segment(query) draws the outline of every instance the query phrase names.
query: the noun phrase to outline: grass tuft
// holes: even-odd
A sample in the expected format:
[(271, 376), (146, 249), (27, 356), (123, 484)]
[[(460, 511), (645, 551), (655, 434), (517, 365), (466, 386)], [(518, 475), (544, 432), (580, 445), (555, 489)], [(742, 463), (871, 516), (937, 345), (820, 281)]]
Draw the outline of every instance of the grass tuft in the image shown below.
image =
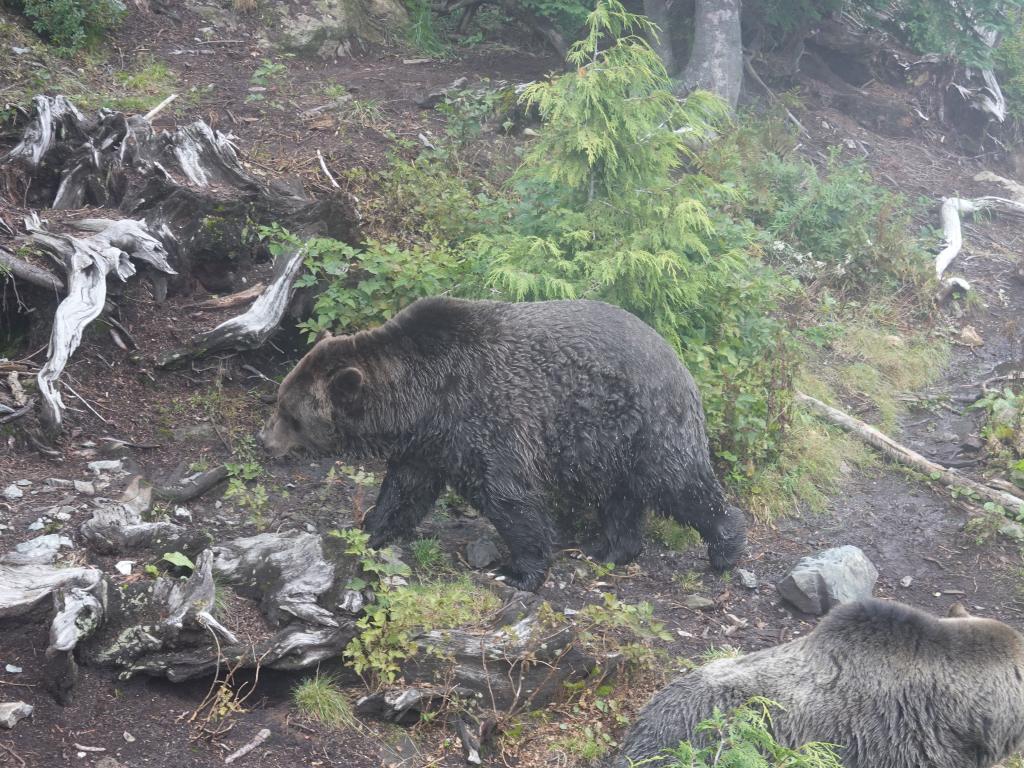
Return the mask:
[(355, 728), (358, 723), (351, 702), (338, 687), (336, 678), (332, 675), (318, 676), (303, 681), (292, 690), (292, 699), (297, 709), (306, 717), (332, 728)]

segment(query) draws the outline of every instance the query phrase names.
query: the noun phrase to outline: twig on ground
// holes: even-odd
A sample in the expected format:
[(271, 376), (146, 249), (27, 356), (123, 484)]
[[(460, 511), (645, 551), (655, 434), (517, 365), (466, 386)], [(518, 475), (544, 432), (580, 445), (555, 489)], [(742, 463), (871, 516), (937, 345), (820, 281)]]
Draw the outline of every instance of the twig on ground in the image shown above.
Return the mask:
[(178, 98), (178, 94), (174, 93), (167, 97), (156, 106), (144, 115), (144, 119), (149, 122), (150, 122), (162, 111), (169, 105)]
[(320, 150), (318, 148), (316, 152), (321, 168), (334, 188), (340, 188), (340, 186), (332, 175), (328, 169), (324, 158)]

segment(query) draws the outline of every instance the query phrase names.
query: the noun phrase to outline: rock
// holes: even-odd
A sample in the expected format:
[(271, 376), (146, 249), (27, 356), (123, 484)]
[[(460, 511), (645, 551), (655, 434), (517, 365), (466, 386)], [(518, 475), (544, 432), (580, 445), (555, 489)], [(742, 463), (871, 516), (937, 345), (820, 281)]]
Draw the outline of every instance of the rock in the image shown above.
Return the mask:
[(26, 528), (31, 531), (36, 531), (41, 530), (46, 526), (42, 518), (38, 518)]
[(87, 465), (94, 475), (98, 476), (105, 472), (119, 472), (123, 471), (123, 462), (119, 459), (109, 459), (107, 460), (100, 460), (89, 462)]
[(385, 29), (396, 32), (408, 24), (408, 14), (399, 0), (314, 0), (304, 4), (275, 3), (270, 6), (278, 16), (272, 26), (272, 35), (282, 48), (299, 53), (318, 54), (323, 57), (333, 57), (345, 54), (351, 46), (352, 41), (383, 42)]
[(905, 588), (909, 588), (912, 584), (914, 580), (913, 577), (908, 575), (900, 579), (900, 585)]
[(1000, 526), (999, 533), (1004, 536), (1019, 541), (1024, 541), (1024, 527), (1019, 523), (1012, 521), (1007, 521)]
[(973, 326), (967, 325), (961, 331), (959, 337), (959, 342), (967, 346), (980, 346), (984, 343), (977, 331)]
[(23, 479), (16, 481), (15, 485), (22, 487), (28, 487), (32, 485), (31, 481), (27, 479)]
[[(115, 758), (111, 756), (103, 756), (95, 764), (95, 768), (126, 768), (126, 766)], [(131, 736), (126, 731), (125, 736)], [(133, 737), (131, 741), (135, 741)]]
[(198, 442), (217, 439), (217, 435), (216, 430), (212, 424), (204, 422), (200, 424), (178, 427), (172, 430), (172, 438), (177, 442)]
[(429, 93), (417, 101), (417, 106), (423, 109), (432, 109), (445, 100), (449, 92), (464, 88), (468, 82), (468, 77), (460, 77), (444, 88)]
[(757, 589), (759, 585), (759, 581), (756, 575), (751, 571), (744, 569), (736, 569), (735, 572), (742, 586), (749, 589)]
[(683, 596), (681, 603), (683, 606), (692, 610), (705, 610), (715, 607), (715, 602), (708, 598), (694, 594)]
[(22, 719), (31, 715), (33, 710), (32, 705), (19, 701), (13, 702), (0, 703), (0, 727), (7, 729), (11, 729)]
[(5, 664), (5, 670), (9, 673), (14, 674), (18, 674), (22, 672), (23, 668), (19, 666), (11, 664)]
[(136, 739), (129, 731), (124, 731), (122, 735), (126, 743), (132, 743), (136, 741)]
[(468, 564), (473, 568), (478, 569), (482, 569), (486, 568), (500, 559), (500, 553), (496, 545), (493, 540), (487, 537), (483, 537), (468, 544), (466, 548), (466, 559)]
[(174, 509), (174, 515), (176, 518), (183, 519), (188, 521), (192, 521), (192, 514), (190, 510), (185, 507), (179, 506)]
[(76, 480), (73, 482), (73, 486), (76, 492), (90, 496), (95, 495), (95, 488), (92, 482)]
[(114, 567), (117, 572), (125, 576), (127, 576), (131, 574), (134, 563), (132, 560), (123, 560), (116, 563)]
[(11, 501), (19, 499), (24, 496), (24, 492), (15, 484), (11, 484), (4, 489), (3, 494), (4, 498)]
[(801, 559), (783, 580), (778, 583), (777, 590), (782, 597), (803, 612), (818, 615), (826, 614), (834, 605), (870, 597), (879, 572), (859, 548), (848, 545), (827, 550), (817, 555)]
[(70, 538), (57, 534), (49, 534), (34, 538), (16, 545), (13, 552), (4, 556), (3, 562), (10, 565), (22, 565), (36, 563), (48, 563), (53, 562), (61, 548), (73, 548), (73, 543)]

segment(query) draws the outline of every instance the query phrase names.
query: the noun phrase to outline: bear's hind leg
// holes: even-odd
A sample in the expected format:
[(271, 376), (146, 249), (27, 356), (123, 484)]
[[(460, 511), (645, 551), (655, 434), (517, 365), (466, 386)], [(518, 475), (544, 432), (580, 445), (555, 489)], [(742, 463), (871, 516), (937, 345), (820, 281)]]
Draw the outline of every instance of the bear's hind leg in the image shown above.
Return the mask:
[(694, 479), (679, 488), (666, 488), (658, 497), (655, 507), (660, 514), (674, 519), (682, 525), (689, 525), (696, 529), (707, 546), (709, 558), (713, 570), (720, 571), (732, 568), (743, 555), (746, 545), (746, 518), (740, 510), (726, 503), (721, 487), (709, 470), (707, 477)]
[(378, 548), (397, 538), (411, 535), (421, 520), (429, 513), (445, 485), (445, 475), (434, 468), (420, 461), (405, 459), (391, 459), (375, 505), (367, 514), (362, 527), (370, 534), (369, 547)]

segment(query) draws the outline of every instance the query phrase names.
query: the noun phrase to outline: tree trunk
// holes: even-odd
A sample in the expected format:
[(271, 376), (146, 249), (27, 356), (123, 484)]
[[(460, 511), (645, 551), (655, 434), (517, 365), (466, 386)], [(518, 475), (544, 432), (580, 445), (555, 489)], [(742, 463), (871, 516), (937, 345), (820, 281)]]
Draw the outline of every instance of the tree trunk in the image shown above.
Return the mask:
[(696, 89), (707, 90), (719, 96), (734, 110), (738, 101), (742, 81), (743, 63), (740, 16), (741, 12), (741, 0), (695, 0), (695, 28), (694, 42), (689, 61), (675, 89), (677, 95), (683, 96)]
[(656, 35), (650, 35), (651, 46), (661, 59), (666, 69), (667, 73), (671, 76), (676, 73), (677, 67), (672, 48), (670, 33), (670, 24), (668, 4), (667, 0), (644, 0), (643, 5), (644, 15), (659, 28)]

